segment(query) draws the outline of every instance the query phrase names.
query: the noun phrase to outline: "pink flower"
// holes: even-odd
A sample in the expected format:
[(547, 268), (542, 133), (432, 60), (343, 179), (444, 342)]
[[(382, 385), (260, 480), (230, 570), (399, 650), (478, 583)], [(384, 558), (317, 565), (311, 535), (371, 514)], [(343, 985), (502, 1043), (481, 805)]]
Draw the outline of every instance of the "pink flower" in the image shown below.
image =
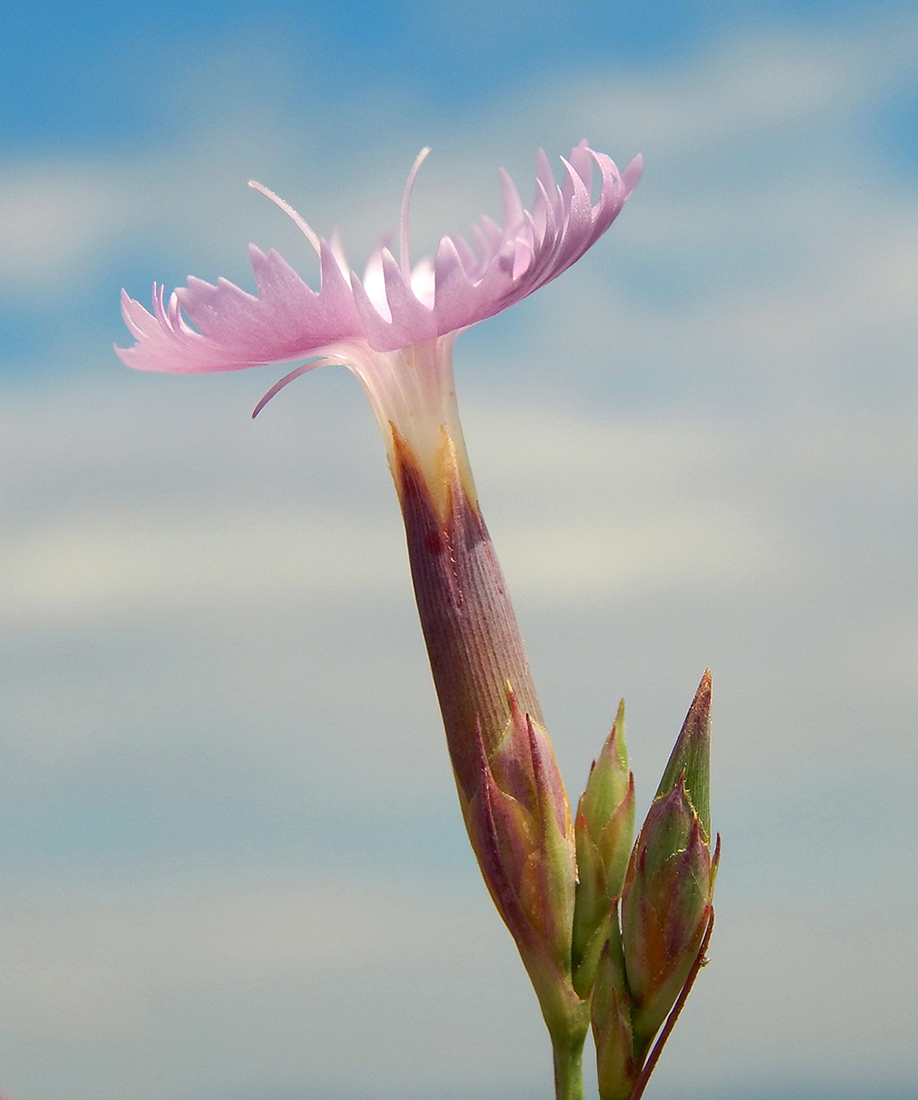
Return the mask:
[[(316, 367), (337, 362), (350, 368), (360, 379), (378, 418), (392, 458), (390, 424), (400, 431), (427, 472), (440, 441), (440, 429), (459, 442), (458, 420), (453, 397), (451, 347), (456, 333), (511, 306), (565, 271), (609, 228), (639, 179), (643, 161), (638, 156), (620, 173), (609, 156), (591, 150), (584, 140), (572, 150), (561, 185), (555, 182), (547, 157), (540, 149), (533, 211), (525, 210), (511, 178), (501, 171), (504, 212), (503, 228), (485, 216), (471, 228), (474, 246), (460, 236), (442, 237), (433, 262), (426, 258), (412, 268), (409, 255), (408, 217), (414, 180), (428, 150), (419, 155), (408, 178), (401, 209), (398, 261), (384, 244), (372, 253), (362, 279), (350, 270), (336, 235), (322, 240), (289, 206), (260, 185), (253, 184), (291, 215), (316, 249), (320, 261), (321, 289), (315, 291), (276, 253), (249, 247), (258, 293), (254, 296), (222, 278), (214, 285), (193, 276), (165, 302), (163, 287), (154, 285), (152, 314), (122, 291), (122, 316), (136, 340), (134, 347), (115, 350), (125, 364), (136, 369), (184, 373), (216, 372), (316, 356), (273, 386), (256, 410), (293, 378)], [(595, 167), (600, 177), (597, 201), (590, 197)]]
[[(232, 370), (320, 354), (345, 359), (359, 346), (362, 352), (388, 352), (455, 333), (503, 310), (552, 280), (574, 263), (609, 227), (636, 184), (642, 167), (638, 156), (620, 174), (611, 158), (588, 148), (585, 140), (572, 150), (562, 185), (555, 184), (547, 157), (540, 149), (533, 212), (524, 209), (511, 178), (501, 171), (505, 224), (502, 228), (485, 216), (472, 229), (474, 248), (462, 236), (442, 237), (433, 264), (426, 258), (411, 269), (408, 246), (408, 213), (413, 182), (427, 150), (419, 157), (408, 180), (402, 207), (399, 263), (384, 245), (373, 252), (362, 279), (350, 270), (337, 239), (322, 240), (286, 205), (277, 200), (296, 220), (319, 253), (322, 286), (317, 293), (273, 250), (267, 255), (253, 245), (250, 249), (258, 293), (256, 297), (221, 278), (215, 286), (193, 277), (165, 303), (163, 287), (154, 286), (152, 315), (124, 292), (122, 314), (137, 343), (130, 349), (116, 349), (123, 362), (136, 369), (186, 373)], [(598, 199), (593, 204), (590, 193), (594, 164), (601, 176)]]
[[(362, 382), (383, 433), (404, 519), (413, 582), (466, 825), (489, 889), (521, 952), (557, 1049), (567, 1053), (581, 1043), (588, 1027), (587, 1002), (572, 988), (572, 935), (576, 873), (574, 832), (567, 797), (553, 756), (507, 588), (477, 503), (461, 432), (453, 387), (452, 346), (460, 331), (511, 306), (566, 270), (607, 230), (635, 186), (642, 167), (637, 157), (620, 173), (611, 159), (581, 143), (572, 150), (561, 185), (555, 182), (546, 156), (540, 151), (533, 211), (526, 211), (510, 178), (502, 172), (504, 226), (485, 218), (472, 228), (473, 245), (460, 236), (441, 238), (434, 260), (410, 265), (408, 219), (412, 189), (426, 150), (418, 157), (408, 178), (401, 209), (398, 261), (385, 245), (373, 252), (362, 279), (350, 271), (336, 237), (323, 241), (286, 203), (256, 184), (294, 219), (319, 253), (321, 290), (313, 291), (277, 253), (250, 248), (258, 294), (253, 296), (221, 278), (215, 286), (193, 277), (165, 303), (162, 289), (154, 286), (152, 314), (124, 293), (123, 314), (137, 344), (117, 352), (126, 364), (139, 369), (193, 373), (230, 370), (314, 356), (273, 386), (256, 410), (293, 377), (322, 364), (338, 363), (349, 367)], [(591, 195), (595, 168), (600, 176), (596, 202)]]

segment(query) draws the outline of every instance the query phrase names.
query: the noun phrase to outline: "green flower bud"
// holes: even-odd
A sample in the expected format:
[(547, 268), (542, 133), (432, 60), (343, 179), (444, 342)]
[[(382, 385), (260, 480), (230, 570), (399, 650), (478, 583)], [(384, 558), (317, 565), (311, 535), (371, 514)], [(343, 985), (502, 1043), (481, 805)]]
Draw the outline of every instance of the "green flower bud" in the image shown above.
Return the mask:
[(674, 1005), (696, 960), (712, 913), (712, 897), (719, 850), (712, 855), (710, 840), (710, 808), (708, 787), (710, 732), (710, 675), (706, 672), (686, 719), (658, 791), (631, 856), (622, 897), (622, 939), (627, 980), (634, 1004), (633, 1025), (636, 1053), (642, 1062), (652, 1039)]
[(628, 769), (624, 733), (624, 704), (622, 700), (612, 730), (597, 760), (592, 767), (586, 788), (579, 802), (575, 823), (575, 836), (578, 878), (573, 927), (572, 955), (575, 990), (584, 998), (592, 986), (600, 953), (607, 938), (612, 909), (622, 890), (634, 833), (634, 780)]

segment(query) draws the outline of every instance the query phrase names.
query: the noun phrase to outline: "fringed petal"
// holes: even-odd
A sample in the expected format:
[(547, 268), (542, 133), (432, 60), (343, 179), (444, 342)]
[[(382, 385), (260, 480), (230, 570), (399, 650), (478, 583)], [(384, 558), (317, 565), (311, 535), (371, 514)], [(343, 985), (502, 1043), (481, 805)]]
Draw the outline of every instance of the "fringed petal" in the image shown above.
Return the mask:
[(221, 277), (215, 285), (192, 276), (171, 298), (165, 309), (161, 290), (154, 290), (152, 315), (125, 294), (122, 306), (125, 321), (138, 342), (132, 349), (116, 349), (124, 362), (137, 369), (185, 373), (195, 373), (234, 370), (303, 357), (347, 339), (361, 337), (362, 327), (351, 290), (328, 246), (323, 244), (321, 256), (322, 288), (316, 293), (274, 250), (266, 255), (252, 245), (250, 252), (258, 293), (256, 297)]
[[(637, 183), (643, 164), (638, 156), (620, 173), (610, 158), (589, 148), (584, 140), (572, 150), (559, 185), (544, 151), (538, 150), (535, 195), (531, 213), (523, 208), (517, 189), (506, 172), (500, 172), (504, 227), (485, 216), (471, 227), (474, 248), (460, 235), (442, 238), (433, 265), (423, 260), (408, 275), (407, 206), (420, 158), (415, 164), (403, 202), (401, 225), (402, 266), (383, 243), (372, 253), (362, 280), (350, 272), (336, 232), (329, 242), (317, 237), (321, 277), (320, 291), (313, 291), (278, 253), (250, 249), (258, 294), (252, 295), (222, 278), (214, 285), (193, 277), (165, 302), (162, 288), (154, 287), (152, 314), (125, 295), (122, 306), (125, 322), (137, 342), (132, 349), (116, 349), (124, 362), (139, 369), (195, 373), (237, 369), (313, 355), (348, 341), (365, 341), (373, 351), (387, 352), (456, 332), (501, 311), (563, 273), (607, 230)], [(595, 168), (600, 177), (596, 203), (591, 196)]]

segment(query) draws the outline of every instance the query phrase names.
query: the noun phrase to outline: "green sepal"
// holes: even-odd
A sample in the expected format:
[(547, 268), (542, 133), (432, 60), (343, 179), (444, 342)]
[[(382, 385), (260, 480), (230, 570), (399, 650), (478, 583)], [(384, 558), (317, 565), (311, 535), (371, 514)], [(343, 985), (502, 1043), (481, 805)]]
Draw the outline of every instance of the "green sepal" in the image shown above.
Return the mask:
[(655, 796), (655, 800), (673, 790), (682, 776), (687, 795), (698, 817), (705, 839), (710, 843), (711, 835), (710, 783), (710, 745), (711, 677), (710, 670), (706, 670), (684, 721), (681, 731), (671, 754)]

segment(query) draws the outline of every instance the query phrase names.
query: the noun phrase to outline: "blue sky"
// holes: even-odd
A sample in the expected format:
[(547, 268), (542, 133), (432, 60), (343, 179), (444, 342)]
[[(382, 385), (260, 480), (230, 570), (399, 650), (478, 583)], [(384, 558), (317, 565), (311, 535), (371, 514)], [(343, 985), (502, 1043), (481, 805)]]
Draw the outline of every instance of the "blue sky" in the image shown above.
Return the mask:
[[(324, 62), (313, 64), (291, 96), (291, 105), (306, 110), (333, 108), (340, 87), (406, 95), (419, 116), (446, 111), (463, 116), (480, 104), (500, 98), (507, 90), (538, 81), (547, 69), (575, 66), (582, 71), (598, 71), (611, 64), (628, 67), (678, 62), (723, 33), (777, 17), (791, 25), (816, 27), (849, 16), (867, 22), (885, 5), (865, 3), (762, 3), (753, 12), (743, 4), (626, 2), (599, 6), (576, 0), (564, 5), (544, 3), (460, 4), (453, 9), (421, 3), (379, 4), (344, 1), (336, 3), (265, 3), (255, 11), (248, 3), (131, 5), (117, 3), (16, 5), (6, 19), (3, 52), (4, 138), (20, 149), (103, 147), (166, 138), (177, 122), (162, 78), (179, 70), (216, 39), (265, 35), (284, 40), (290, 61), (318, 45)], [(231, 74), (233, 84), (254, 88), (272, 77), (263, 71)]]
[[(377, 138), (382, 130), (400, 143), (392, 150), (408, 160), (422, 143), (486, 126), (490, 110), (510, 97), (536, 96), (547, 79), (565, 73), (580, 82), (613, 69), (622, 76), (687, 69), (722, 42), (781, 30), (813, 37), (842, 30), (868, 44), (886, 18), (908, 5), (774, 2), (751, 7), (736, 3), (592, 4), (511, 3), (497, 6), (478, 1), (465, 5), (269, 4), (254, 12), (245, 4), (122, 5), (13, 5), (0, 46), (0, 147), (9, 166), (25, 166), (51, 158), (78, 164), (169, 155), (178, 143), (195, 141), (203, 117), (258, 117), (268, 103), (287, 116), (291, 143), (307, 134), (318, 164), (330, 157), (357, 166), (377, 154)], [(109, 286), (134, 274), (149, 282), (150, 248), (145, 235), (125, 227), (92, 255), (95, 278), (72, 280), (65, 300), (35, 302), (2, 291), (2, 356), (8, 370), (45, 369), (56, 357), (49, 308), (70, 329), (88, 321), (118, 325)], [(905, 72), (857, 115), (846, 119), (851, 141), (885, 163), (889, 172), (912, 183), (918, 173), (918, 80)], [(687, 292), (675, 270), (663, 274), (645, 263), (626, 275), (645, 292)], [(180, 248), (169, 265), (187, 263)], [(169, 276), (159, 261), (157, 278)]]
[[(170, 97), (169, 83), (221, 39), (271, 40), (282, 65), (306, 59), (295, 87), (288, 89), (289, 107), (309, 112), (330, 110), (337, 123), (342, 119), (335, 106), (341, 92), (402, 95), (419, 118), (446, 113), (461, 121), (477, 108), (560, 69), (581, 75), (615, 66), (620, 71), (683, 63), (722, 38), (773, 26), (813, 33), (847, 26), (866, 37), (890, 13), (907, 10), (907, 5), (881, 0), (765, 0), (755, 6), (721, 0), (657, 3), (627, 2), (598, 6), (579, 0), (562, 5), (541, 2), (490, 5), (477, 0), (454, 7), (418, 3), (375, 4), (346, 1), (335, 3), (264, 3), (255, 12), (249, 3), (162, 3), (155, 7), (114, 3), (8, 5), (2, 48), (3, 142), (11, 151), (101, 149), (169, 139), (189, 105)], [(222, 74), (233, 91), (254, 94), (272, 82), (270, 67), (254, 66)]]
[(224, 275), (250, 287), (246, 245), (274, 246), (312, 278), (309, 251), (279, 212), (244, 185), (254, 176), (287, 198), (323, 233), (338, 225), (354, 268), (396, 219), (405, 174), (420, 146), (433, 145), (414, 197), (416, 252), (499, 206), (495, 169), (505, 165), (529, 198), (537, 145), (556, 157), (585, 136), (621, 164), (643, 151), (646, 176), (610, 233), (561, 280), (457, 342), (459, 396), (479, 493), (516, 602), (562, 770), (575, 797), (623, 693), (640, 799), (648, 800), (703, 667), (713, 666), (716, 698), (714, 817), (725, 843), (713, 953), (647, 1098), (888, 1099), (914, 1094), (918, 887), (914, 878), (918, 605), (913, 565), (918, 547), (918, 311), (918, 25), (910, 4), (485, 4), (450, 5), (238, 4), (16, 6), (0, 42), (0, 833), (5, 878), (0, 898), (0, 1088), (16, 1099), (336, 1100), (548, 1096), (545, 1046), (532, 996), (466, 849), (410, 591), (398, 516), (376, 429), (351, 377), (322, 370), (284, 391), (253, 424), (248, 413), (279, 373), (273, 368), (198, 379), (132, 374), (110, 352), (127, 338), (117, 309), (120, 286), (144, 300), (152, 283)]

